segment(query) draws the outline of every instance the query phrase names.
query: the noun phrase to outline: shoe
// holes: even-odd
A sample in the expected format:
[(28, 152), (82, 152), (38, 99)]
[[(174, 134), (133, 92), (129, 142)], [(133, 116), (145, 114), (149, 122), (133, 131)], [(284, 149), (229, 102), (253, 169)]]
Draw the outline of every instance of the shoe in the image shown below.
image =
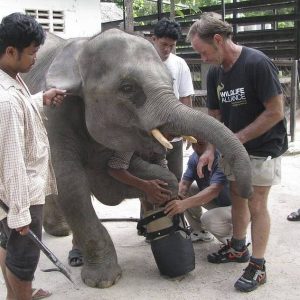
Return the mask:
[(287, 220), (290, 221), (300, 221), (300, 209), (299, 209), (296, 211), (291, 213), (287, 216)]
[(249, 292), (254, 290), (258, 288), (258, 286), (263, 284), (266, 283), (266, 270), (265, 265), (261, 266), (258, 265), (252, 262), (250, 262), (246, 269), (245, 269), (243, 274), (237, 281), (234, 286), (236, 289), (242, 292)]
[(231, 247), (231, 243), (228, 239), (227, 241), (227, 245), (224, 245), (218, 252), (210, 254), (207, 257), (208, 261), (212, 263), (218, 264), (222, 263), (235, 262), (241, 263), (248, 262), (250, 258), (249, 250), (248, 249), (249, 244), (245, 245), (241, 251), (238, 251)]
[(193, 231), (190, 236), (191, 236), (192, 243), (193, 242), (201, 241), (205, 242), (209, 242), (213, 240), (214, 239), (213, 235), (210, 232), (203, 230), (199, 231)]

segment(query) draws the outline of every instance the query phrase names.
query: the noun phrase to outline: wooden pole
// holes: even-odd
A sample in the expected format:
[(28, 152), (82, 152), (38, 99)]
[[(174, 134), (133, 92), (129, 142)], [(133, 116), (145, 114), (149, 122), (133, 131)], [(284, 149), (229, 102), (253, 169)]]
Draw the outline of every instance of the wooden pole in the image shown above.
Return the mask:
[(222, 20), (225, 21), (225, 1), (223, 0), (221, 1), (222, 9)]
[(125, 22), (126, 24), (124, 30), (126, 29), (126, 31), (130, 32), (134, 32), (134, 26), (133, 9), (133, 0), (123, 0), (125, 3), (125, 9), (126, 13)]
[(294, 60), (292, 65), (291, 76), (291, 94), (290, 113), (290, 128), (291, 142), (295, 142), (295, 135), (296, 117), (296, 113), (298, 94), (298, 60)]
[(162, 17), (163, 7), (163, 1), (161, 0), (157, 0), (157, 9), (158, 19), (159, 21)]

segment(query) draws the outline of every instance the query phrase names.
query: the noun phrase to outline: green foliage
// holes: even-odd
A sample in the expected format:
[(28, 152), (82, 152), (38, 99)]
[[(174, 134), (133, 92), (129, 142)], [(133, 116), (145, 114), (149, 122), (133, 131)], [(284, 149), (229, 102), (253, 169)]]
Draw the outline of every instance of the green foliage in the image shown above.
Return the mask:
[[(221, 4), (221, 0), (175, 0), (176, 13), (179, 17), (180, 16), (184, 17), (183, 13), (180, 11), (185, 8), (189, 8), (190, 9), (196, 13), (199, 12), (199, 7), (212, 5)], [(153, 14), (157, 13), (157, 3), (152, 1), (146, 0), (131, 0), (133, 1), (133, 5), (134, 17), (140, 16), (144, 16)], [(170, 5), (168, 4), (163, 4), (163, 11), (165, 12), (169, 12), (170, 10)], [(114, 1), (119, 7), (123, 9), (123, 0), (114, 0)], [(232, 1), (230, 0), (225, 0), (225, 3)]]
[[(174, 0), (175, 2), (176, 15), (184, 19), (185, 16), (182, 10), (188, 8), (194, 13), (200, 12), (200, 8), (206, 6), (217, 5), (221, 5), (222, 1), (220, 0)], [(153, 0), (154, 1), (146, 0), (133, 0), (133, 9), (134, 17), (145, 16), (155, 14), (157, 13), (157, 3)], [(246, 17), (259, 16), (273, 15), (275, 11), (271, 10), (261, 10), (259, 11), (247, 12), (242, 15)], [(294, 26), (294, 22), (290, 21), (286, 21), (284, 22), (278, 22), (278, 28), (285, 28)], [(293, 8), (283, 8), (279, 10), (278, 9), (277, 14), (289, 14), (293, 13)], [(163, 5), (163, 12), (170, 12), (170, 5), (165, 3)], [(123, 9), (123, 0), (113, 0), (119, 7)], [(228, 3), (233, 3), (233, 0), (224, 0), (225, 4)], [(247, 1), (245, 0), (241, 0), (238, 2)]]

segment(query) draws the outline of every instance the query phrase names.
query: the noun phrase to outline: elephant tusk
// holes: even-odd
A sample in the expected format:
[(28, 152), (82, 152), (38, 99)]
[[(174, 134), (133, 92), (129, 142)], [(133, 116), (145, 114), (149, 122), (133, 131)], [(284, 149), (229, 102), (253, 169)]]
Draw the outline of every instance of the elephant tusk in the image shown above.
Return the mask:
[(197, 143), (197, 139), (192, 136), (183, 136), (184, 139), (189, 142), (194, 144)]
[(166, 148), (169, 149), (173, 149), (173, 148), (172, 144), (168, 141), (158, 129), (155, 129), (151, 130), (151, 132), (154, 138), (162, 145)]

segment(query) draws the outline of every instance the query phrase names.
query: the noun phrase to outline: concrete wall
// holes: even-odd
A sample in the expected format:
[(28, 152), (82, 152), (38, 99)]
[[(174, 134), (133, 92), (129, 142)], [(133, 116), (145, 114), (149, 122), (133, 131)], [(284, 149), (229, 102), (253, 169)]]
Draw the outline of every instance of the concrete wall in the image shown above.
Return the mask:
[[(13, 12), (21, 12), (25, 13), (25, 9), (40, 10), (45, 10), (49, 11), (50, 23), (52, 22), (52, 11), (63, 11), (63, 19), (56, 21), (62, 23), (64, 28), (62, 32), (54, 32), (58, 35), (64, 38), (90, 36), (101, 31), (100, 0), (0, 0), (0, 19)], [(50, 31), (53, 31), (53, 25), (50, 26)]]

